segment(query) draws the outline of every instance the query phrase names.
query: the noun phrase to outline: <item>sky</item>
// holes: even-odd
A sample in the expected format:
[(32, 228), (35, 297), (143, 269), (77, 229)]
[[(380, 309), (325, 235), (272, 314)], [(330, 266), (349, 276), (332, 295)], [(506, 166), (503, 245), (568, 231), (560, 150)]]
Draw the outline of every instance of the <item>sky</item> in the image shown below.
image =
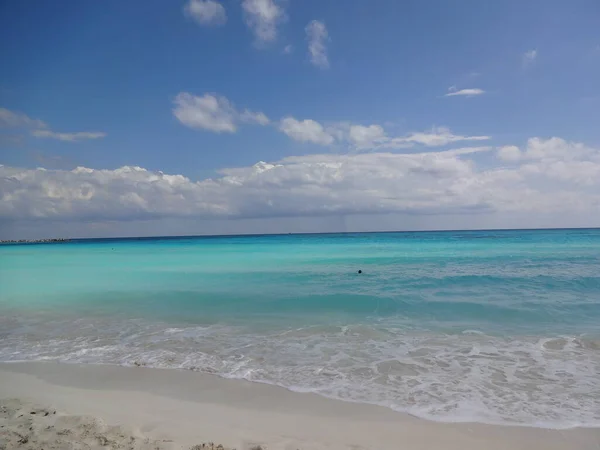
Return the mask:
[(0, 239), (82, 237), (498, 228), (599, 227), (600, 219), (600, 3), (596, 0), (465, 1), (427, 0), (185, 0), (32, 2), (0, 0)]

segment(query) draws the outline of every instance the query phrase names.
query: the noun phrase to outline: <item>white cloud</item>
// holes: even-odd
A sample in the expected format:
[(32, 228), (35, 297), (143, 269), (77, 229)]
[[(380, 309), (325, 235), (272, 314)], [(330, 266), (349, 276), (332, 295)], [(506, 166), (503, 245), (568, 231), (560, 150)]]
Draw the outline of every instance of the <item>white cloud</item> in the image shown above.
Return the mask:
[(227, 17), (225, 9), (219, 2), (212, 0), (189, 0), (184, 7), (184, 14), (194, 20), (201, 25), (222, 25), (227, 21)]
[(390, 140), (382, 126), (377, 124), (367, 125), (354, 124), (347, 122), (339, 122), (327, 127), (326, 130), (331, 136), (339, 142), (344, 142), (348, 144), (353, 148), (358, 150), (373, 149), (385, 146)]
[(292, 117), (285, 117), (280, 121), (279, 129), (288, 136), (293, 139), (302, 142), (309, 142), (321, 145), (331, 145), (334, 141), (333, 136), (327, 132), (321, 124), (313, 120), (308, 119), (300, 121)]
[(598, 186), (600, 182), (600, 151), (580, 143), (569, 142), (561, 138), (555, 137), (548, 139), (536, 138), (528, 139), (526, 148), (523, 153), (522, 164), (519, 168), (520, 172), (529, 177), (548, 178), (557, 181), (569, 182), (581, 186)]
[(537, 137), (528, 139), (527, 144), (524, 150), (519, 149), (519, 147), (512, 145), (500, 147), (499, 146), (497, 156), (504, 161), (515, 162), (519, 161), (529, 163), (532, 161), (542, 161), (546, 163), (579, 161), (585, 160), (593, 156), (596, 159), (600, 157), (595, 150), (581, 143), (568, 142), (561, 138), (555, 137), (548, 139), (542, 139)]
[(55, 139), (67, 142), (74, 142), (91, 139), (97, 139), (105, 137), (107, 133), (101, 132), (71, 132), (67, 133), (51, 131), (45, 122), (38, 119), (32, 119), (22, 113), (14, 112), (4, 108), (0, 108), (0, 126), (7, 127), (22, 128), (26, 128), (30, 129), (30, 134), (37, 138), (46, 138)]
[(500, 147), (498, 149), (497, 155), (501, 160), (509, 162), (515, 162), (521, 160), (522, 154), (519, 147), (512, 145)]
[(48, 130), (34, 130), (30, 133), (35, 137), (42, 138), (49, 138), (67, 142), (75, 142), (83, 140), (89, 140), (103, 138), (107, 135), (103, 132), (73, 132), (69, 133), (59, 132), (55, 132)]
[(237, 131), (237, 126), (238, 122), (259, 125), (266, 125), (270, 123), (269, 119), (264, 113), (251, 111), (247, 109), (240, 113), (236, 109), (225, 97), (207, 93), (202, 96), (195, 96), (186, 92), (181, 92), (175, 97), (174, 104), (173, 113), (178, 120), (183, 124), (191, 128), (203, 129), (218, 133), (224, 132), (233, 133)]
[(217, 178), (194, 181), (184, 176), (151, 172), (139, 167), (124, 167), (114, 170), (98, 170), (80, 167), (71, 171), (0, 167), (0, 219), (124, 220), (183, 217), (210, 218), (263, 218), (287, 216), (321, 216), (344, 214), (402, 213), (421, 214), (464, 214), (522, 212), (526, 214), (553, 213), (563, 215), (570, 212), (585, 213), (600, 210), (600, 150), (557, 138), (547, 139), (533, 138), (528, 141), (526, 153), (531, 150), (531, 158), (509, 168), (488, 169), (479, 167), (471, 155), (491, 148), (457, 149), (452, 151), (406, 154), (378, 152), (347, 155), (323, 154), (289, 157), (274, 163), (259, 162), (253, 166), (223, 169)]
[(308, 42), (308, 47), (311, 63), (316, 66), (325, 69), (329, 67), (329, 62), (327, 54), (326, 43), (329, 39), (327, 30), (325, 24), (322, 22), (317, 20), (313, 20), (306, 26), (305, 30)]
[(442, 146), (461, 141), (480, 141), (489, 140), (491, 136), (480, 135), (482, 136), (465, 136), (453, 134), (449, 128), (445, 127), (433, 127), (430, 131), (424, 132), (415, 132), (403, 137), (393, 138), (386, 145), (391, 148), (397, 147), (400, 148), (417, 144), (433, 147), (438, 146)]
[(554, 137), (546, 140), (538, 138), (532, 138), (527, 141), (527, 147), (523, 157), (528, 159), (541, 160), (564, 160), (568, 161), (575, 160), (580, 160), (594, 154), (596, 151), (588, 147), (581, 143), (576, 143), (568, 142), (561, 138)]
[(201, 128), (218, 133), (225, 132), (233, 133), (237, 130), (235, 122), (236, 118), (236, 111), (227, 99), (223, 97), (211, 94), (206, 94), (201, 97), (184, 92), (177, 95), (174, 101), (175, 105), (173, 113), (181, 123), (191, 128)]
[(454, 87), (454, 90), (451, 86), (448, 93), (444, 95), (447, 97), (456, 96), (463, 96), (470, 97), (484, 94), (486, 92), (485, 91), (479, 88), (472, 88), (457, 90)]
[(48, 126), (46, 123), (38, 119), (33, 119), (22, 113), (11, 111), (5, 108), (0, 108), (0, 127), (28, 128), (47, 128)]
[[(479, 146), (477, 147), (465, 147), (452, 149), (441, 152), (437, 152), (442, 154), (447, 157), (450, 156), (454, 156), (469, 155), (477, 153), (489, 152), (494, 149), (490, 146)], [(432, 154), (436, 154), (433, 151)]]
[(387, 140), (386, 134), (383, 128), (379, 125), (361, 126), (363, 125), (353, 125), (349, 127), (348, 138), (355, 147), (359, 149), (374, 148), (383, 143)]
[(259, 45), (277, 40), (277, 25), (285, 20), (286, 16), (282, 7), (277, 4), (274, 0), (242, 0), (242, 6), (244, 13), (246, 22), (248, 26), (253, 32), (255, 36), (255, 42)]
[[(327, 146), (336, 143), (348, 145), (356, 150), (399, 149), (422, 145), (430, 147), (437, 147), (463, 141), (480, 141), (489, 140), (491, 136), (481, 135), (471, 136), (455, 135), (448, 127), (434, 127), (424, 132), (413, 132), (403, 136), (390, 136), (380, 124), (363, 125), (346, 122), (335, 122), (325, 125), (313, 119), (300, 120), (288, 115), (276, 123), (278, 129), (294, 140)], [(240, 113), (227, 98), (213, 94), (207, 93), (202, 96), (196, 96), (186, 92), (181, 92), (175, 97), (173, 113), (181, 123), (191, 128), (203, 129), (219, 133), (224, 132), (233, 133), (237, 131), (238, 124), (243, 123), (265, 126), (271, 124), (271, 120), (263, 113), (246, 109)]]
[(283, 52), (285, 54), (291, 54), (293, 51), (293, 46), (290, 44), (289, 44), (284, 47)]
[(241, 113), (239, 117), (241, 121), (247, 123), (260, 125), (264, 126), (269, 124), (270, 120), (264, 113), (260, 112), (254, 112), (247, 109)]
[(538, 54), (537, 50), (533, 48), (533, 50), (528, 51), (523, 54), (522, 59), (523, 66), (526, 67), (530, 66), (536, 61)]
[(366, 126), (344, 122), (338, 122), (326, 127), (316, 121), (309, 119), (300, 121), (292, 117), (286, 117), (280, 123), (280, 130), (293, 139), (303, 142), (309, 142), (321, 145), (330, 145), (335, 142), (348, 144), (357, 150), (374, 149), (397, 149), (408, 148), (420, 145), (431, 147), (437, 147), (463, 141), (480, 141), (489, 140), (491, 136), (466, 136), (453, 134), (448, 127), (434, 127), (430, 130), (422, 132), (413, 132), (403, 136), (393, 137), (388, 135), (381, 125), (375, 124)]

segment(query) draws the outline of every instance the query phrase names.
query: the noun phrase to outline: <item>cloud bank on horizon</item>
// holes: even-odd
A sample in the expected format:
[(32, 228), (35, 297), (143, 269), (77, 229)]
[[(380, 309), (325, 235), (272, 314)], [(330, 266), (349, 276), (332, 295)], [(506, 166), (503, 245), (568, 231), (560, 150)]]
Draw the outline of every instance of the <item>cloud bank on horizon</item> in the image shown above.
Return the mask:
[[(107, 220), (152, 219), (162, 217), (234, 218), (267, 218), (287, 216), (323, 216), (341, 214), (379, 214), (383, 213), (448, 214), (524, 211), (532, 213), (597, 211), (600, 206), (600, 150), (554, 137), (549, 139), (532, 138), (522, 147), (470, 147), (441, 151), (404, 154), (376, 152), (352, 154), (318, 154), (288, 157), (274, 163), (259, 162), (253, 166), (221, 169), (218, 177), (195, 181), (184, 176), (149, 171), (143, 168), (126, 166), (113, 170), (100, 170), (78, 167), (72, 171), (0, 167), (0, 187), (3, 197), (0, 207), (0, 219)], [(492, 169), (479, 167), (474, 158), (480, 153), (491, 153), (506, 165)]]

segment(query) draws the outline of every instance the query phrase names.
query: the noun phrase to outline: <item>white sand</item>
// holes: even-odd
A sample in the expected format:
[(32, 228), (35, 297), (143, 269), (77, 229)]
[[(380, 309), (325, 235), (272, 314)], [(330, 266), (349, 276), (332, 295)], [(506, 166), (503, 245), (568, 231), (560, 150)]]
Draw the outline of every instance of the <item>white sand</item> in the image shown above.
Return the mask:
[(20, 399), (0, 403), (0, 448), (45, 449), (81, 448), (164, 449), (187, 448), (209, 441), (222, 444), (227, 448), (248, 449), (259, 444), (270, 450), (342, 450), (454, 449), (467, 450), (502, 449), (517, 450), (600, 449), (600, 429), (555, 430), (474, 424), (449, 424), (429, 422), (379, 407), (347, 403), (323, 398), (310, 394), (293, 393), (280, 388), (185, 371), (44, 363), (19, 363), (15, 364), (0, 364), (0, 399)]
[(138, 450), (173, 449), (182, 447), (168, 441), (156, 441), (145, 437), (135, 430), (124, 427), (107, 425), (97, 418), (85, 416), (76, 416), (63, 414), (51, 408), (47, 408), (17, 399), (0, 399), (0, 449), (9, 449), (13, 448), (54, 450), (73, 449), (91, 449), (96, 450), (112, 448)]

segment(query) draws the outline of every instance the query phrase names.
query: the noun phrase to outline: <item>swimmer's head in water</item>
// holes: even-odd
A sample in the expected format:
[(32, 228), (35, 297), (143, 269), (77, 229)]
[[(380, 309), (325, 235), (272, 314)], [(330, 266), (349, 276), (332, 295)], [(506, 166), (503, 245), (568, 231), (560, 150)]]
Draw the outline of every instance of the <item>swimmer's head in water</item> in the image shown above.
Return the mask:
[(361, 274), (362, 272), (362, 270), (358, 270), (358, 273)]

